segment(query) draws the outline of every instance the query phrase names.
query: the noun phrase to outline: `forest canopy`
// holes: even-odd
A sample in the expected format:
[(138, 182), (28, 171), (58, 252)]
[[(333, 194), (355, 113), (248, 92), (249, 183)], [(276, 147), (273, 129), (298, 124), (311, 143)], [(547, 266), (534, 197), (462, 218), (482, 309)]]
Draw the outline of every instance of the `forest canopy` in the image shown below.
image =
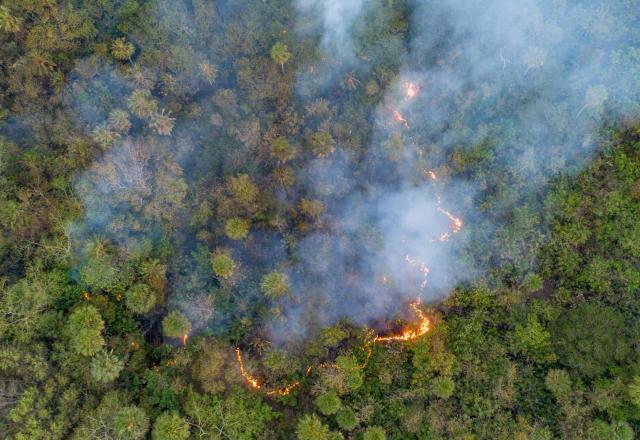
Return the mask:
[(9, 439), (228, 440), (294, 439), (303, 440), (508, 440), (632, 440), (640, 433), (640, 33), (640, 1), (486, 0), (4, 0), (0, 6), (0, 437)]

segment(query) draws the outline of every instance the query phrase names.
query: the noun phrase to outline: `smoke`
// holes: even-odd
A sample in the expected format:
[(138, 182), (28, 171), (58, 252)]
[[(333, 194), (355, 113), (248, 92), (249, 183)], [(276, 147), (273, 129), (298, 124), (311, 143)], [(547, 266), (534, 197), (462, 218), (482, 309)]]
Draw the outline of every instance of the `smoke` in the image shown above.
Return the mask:
[[(92, 135), (110, 121), (109, 109), (126, 107), (126, 98), (148, 81), (159, 110), (174, 109), (179, 113), (171, 136), (153, 136), (145, 119), (131, 117), (133, 124), (76, 183), (86, 212), (79, 241), (97, 233), (126, 247), (130, 241), (152, 240), (155, 258), (170, 256), (172, 306), (181, 308), (197, 325), (226, 328), (259, 312), (272, 340), (283, 341), (302, 338), (311, 330), (347, 318), (360, 325), (391, 316), (417, 297), (427, 301), (443, 299), (457, 284), (484, 276), (493, 264), (515, 264), (509, 255), (496, 249), (495, 241), (520, 205), (559, 172), (578, 171), (594, 151), (602, 135), (601, 128), (610, 122), (625, 124), (637, 118), (640, 78), (631, 60), (638, 59), (639, 36), (633, 34), (640, 12), (622, 2), (566, 4), (561, 0), (540, 0), (326, 1), (298, 0), (294, 37), (315, 48), (312, 57), (296, 65), (297, 50), (284, 71), (269, 60), (268, 49), (279, 38), (255, 43), (250, 35), (259, 34), (262, 2), (220, 2), (221, 15), (193, 13), (180, 2), (158, 2), (151, 16), (177, 38), (186, 38), (190, 51), (169, 47), (176, 54), (156, 70), (133, 66), (123, 74), (111, 65), (90, 74), (82, 63), (70, 87), (71, 108)], [(295, 188), (275, 194), (275, 210), (291, 211), (303, 198), (321, 201), (325, 211), (316, 218), (284, 222), (287, 227), (259, 224), (243, 242), (228, 241), (216, 215), (229, 213), (219, 208), (215, 214), (210, 199), (224, 192), (223, 177), (246, 171), (260, 184), (270, 182), (260, 145), (273, 138), (272, 127), (259, 124), (280, 119), (265, 102), (282, 98), (266, 85), (295, 67), (296, 87), (285, 117), (300, 121), (301, 128), (276, 128), (301, 149)], [(226, 247), (244, 271), (232, 287), (217, 284), (208, 261), (212, 249)], [(270, 302), (260, 292), (260, 277), (274, 270), (287, 273), (292, 285), (291, 295)], [(312, 134), (320, 132), (336, 141), (332, 154), (309, 154)], [(142, 56), (161, 56), (165, 48), (133, 35)], [(253, 31), (247, 32), (223, 21), (247, 15)], [(199, 39), (199, 29), (212, 29), (214, 22), (220, 31), (215, 42)], [(213, 72), (214, 60), (219, 73), (215, 82), (202, 73)], [(535, 271), (535, 261), (518, 270)], [(266, 55), (255, 55), (258, 45)]]
[[(480, 261), (470, 261), (479, 254), (471, 248), (487, 249), (506, 226), (515, 209), (559, 172), (579, 171), (605, 136), (601, 130), (607, 122), (626, 124), (639, 117), (637, 80), (623, 58), (640, 42), (629, 30), (638, 25), (639, 13), (621, 3), (593, 4), (569, 4), (562, 1), (530, 0), (476, 2), (471, 0), (410, 1), (405, 10), (411, 21), (399, 75), (386, 85), (375, 119), (375, 131), (359, 164), (342, 164), (339, 172), (327, 166), (322, 180), (311, 169), (309, 173), (319, 195), (326, 187), (320, 182), (348, 180), (349, 195), (328, 202), (333, 223), (341, 226), (329, 237), (308, 236), (299, 246), (300, 263), (295, 269), (296, 300), (287, 305), (288, 320), (272, 327), (272, 336), (284, 340), (310, 326), (328, 324), (345, 317), (362, 324), (393, 313), (405, 302), (417, 296), (430, 301), (447, 295), (456, 284), (484, 275), (489, 268)], [(340, 2), (339, 8), (331, 1), (313, 3), (323, 23), (322, 47), (349, 49), (335, 52), (328, 64), (356, 66), (356, 75), (382, 86), (385, 81), (365, 57), (352, 58), (366, 49), (357, 45), (368, 17), (375, 17), (375, 10), (389, 12), (388, 4), (374, 0)], [(463, 232), (451, 234), (439, 203), (468, 220)], [(322, 71), (317, 76), (328, 76), (321, 83), (339, 83), (334, 70)], [(301, 78), (301, 96), (309, 99), (308, 77)], [(497, 259), (498, 264), (516, 264), (504, 254)], [(429, 172), (435, 172), (444, 183), (428, 181)], [(502, 176), (502, 189), (488, 173)], [(629, 22), (616, 24), (614, 17), (622, 17)], [(444, 242), (437, 239), (444, 232), (450, 240)], [(306, 12), (310, 2), (298, 2)], [(536, 271), (534, 262), (523, 270)], [(505, 243), (517, 247), (524, 243)], [(321, 87), (315, 93), (327, 93)]]

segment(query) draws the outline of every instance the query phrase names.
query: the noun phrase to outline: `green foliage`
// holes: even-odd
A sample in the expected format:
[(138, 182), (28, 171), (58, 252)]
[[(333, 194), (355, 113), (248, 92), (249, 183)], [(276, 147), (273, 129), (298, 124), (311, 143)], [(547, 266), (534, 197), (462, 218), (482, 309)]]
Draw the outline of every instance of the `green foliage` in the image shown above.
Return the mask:
[(296, 152), (295, 147), (291, 145), (287, 139), (282, 137), (278, 137), (272, 141), (271, 145), (270, 152), (271, 157), (281, 163), (285, 163), (295, 158)]
[(124, 362), (118, 357), (112, 354), (103, 351), (98, 353), (92, 358), (90, 366), (90, 374), (95, 381), (99, 383), (108, 383), (113, 381), (118, 377), (124, 366)]
[(310, 146), (313, 153), (319, 157), (326, 157), (335, 151), (336, 147), (336, 142), (330, 132), (326, 130), (319, 130), (312, 135), (310, 139)]
[(322, 394), (315, 399), (315, 404), (323, 415), (333, 415), (337, 413), (340, 409), (342, 405), (341, 401), (339, 397), (335, 391), (329, 391)]
[(85, 356), (92, 356), (101, 350), (105, 342), (102, 333), (104, 326), (104, 322), (96, 308), (91, 305), (84, 305), (75, 309), (68, 318), (67, 329), (71, 347), (79, 354)]
[(278, 272), (273, 272), (262, 277), (261, 288), (265, 295), (270, 298), (275, 299), (283, 296), (290, 292), (291, 286), (288, 278), (286, 274)]
[(136, 440), (144, 438), (149, 428), (149, 419), (144, 410), (134, 405), (118, 409), (115, 413), (113, 422), (114, 432), (118, 438), (125, 440)]
[(189, 423), (176, 412), (165, 412), (156, 418), (154, 423), (151, 437), (154, 440), (188, 440), (190, 433)]
[(379, 427), (375, 426), (377, 427), (370, 427), (366, 429), (363, 435), (363, 440), (386, 440), (386, 434), (383, 428)]
[(296, 431), (298, 440), (330, 440), (330, 432), (328, 427), (322, 423), (320, 419), (314, 414), (307, 414), (300, 418), (297, 424)]
[(575, 370), (587, 377), (592, 378), (602, 374), (620, 362), (625, 361), (630, 354), (628, 328), (625, 324), (622, 315), (613, 308), (590, 303), (580, 305), (559, 318), (554, 328), (554, 334), (555, 350), (561, 363), (566, 366)]
[(181, 338), (188, 334), (191, 330), (191, 323), (185, 315), (178, 311), (172, 311), (164, 317), (162, 324), (163, 332), (167, 337), (174, 338)]
[(224, 279), (228, 279), (232, 277), (236, 268), (236, 264), (233, 260), (228, 254), (228, 251), (218, 249), (211, 255), (211, 263), (212, 269), (215, 275)]
[(111, 53), (114, 58), (121, 61), (130, 59), (134, 53), (135, 49), (132, 43), (123, 38), (117, 38), (112, 41), (111, 46)]
[(256, 395), (245, 391), (235, 390), (224, 398), (218, 395), (204, 396), (191, 391), (184, 406), (186, 414), (193, 422), (192, 431), (209, 438), (215, 438), (220, 436), (240, 440), (252, 440), (258, 438), (259, 434), (265, 431), (266, 426), (277, 414)]
[(358, 419), (354, 411), (349, 408), (344, 407), (337, 411), (335, 418), (337, 422), (341, 429), (346, 431), (350, 431), (354, 429), (358, 424)]
[(247, 235), (249, 231), (250, 223), (248, 220), (240, 218), (232, 218), (226, 221), (225, 228), (226, 236), (233, 240), (240, 240), (244, 239)]
[(291, 56), (291, 54), (288, 50), (287, 46), (279, 42), (274, 44), (271, 48), (270, 53), (272, 60), (281, 66), (281, 67), (284, 72), (284, 64), (288, 62)]
[(148, 313), (156, 304), (156, 295), (151, 290), (147, 284), (139, 283), (133, 286), (126, 291), (125, 296), (126, 305), (133, 313), (140, 314)]

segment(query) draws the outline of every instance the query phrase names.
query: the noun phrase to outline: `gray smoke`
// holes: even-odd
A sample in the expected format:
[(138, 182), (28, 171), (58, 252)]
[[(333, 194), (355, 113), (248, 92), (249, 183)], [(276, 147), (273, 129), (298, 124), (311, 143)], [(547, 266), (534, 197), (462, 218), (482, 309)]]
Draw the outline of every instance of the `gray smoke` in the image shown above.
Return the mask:
[[(281, 316), (264, 318), (273, 340), (299, 339), (315, 328), (346, 318), (361, 325), (394, 315), (417, 296), (428, 302), (445, 297), (457, 284), (485, 276), (491, 264), (515, 264), (505, 251), (492, 261), (491, 239), (511, 220), (511, 214), (528, 195), (544, 186), (556, 173), (580, 170), (602, 138), (601, 128), (610, 122), (623, 124), (637, 119), (640, 78), (638, 74), (640, 37), (636, 32), (640, 7), (623, 2), (569, 4), (559, 0), (456, 0), (410, 1), (395, 9), (393, 0), (297, 1), (296, 37), (317, 42), (315, 57), (298, 68), (294, 110), (301, 116), (309, 104), (327, 108), (323, 117), (306, 116), (300, 135), (291, 142), (304, 144), (306, 135), (320, 128), (340, 140), (333, 155), (308, 161), (297, 177), (297, 192), (277, 195), (292, 206), (303, 196), (320, 200), (327, 208), (314, 229), (294, 240), (282, 232), (252, 230), (250, 238), (241, 244), (224, 241), (182, 249), (173, 263), (173, 302), (201, 325), (229, 325), (248, 314), (248, 303), (264, 301), (258, 284), (261, 276), (273, 270), (286, 271), (293, 284), (292, 295), (271, 305), (280, 308)], [(258, 125), (262, 116), (217, 83), (205, 85), (197, 70), (231, 50), (219, 41), (202, 44), (182, 2), (158, 2), (155, 20), (195, 48), (168, 66), (175, 74), (173, 84), (160, 72), (130, 69), (125, 78), (113, 65), (98, 69), (99, 59), (81, 64), (68, 94), (76, 99), (68, 105), (90, 129), (108, 123), (110, 109), (126, 106), (126, 98), (149, 76), (160, 107), (188, 101), (192, 119), (178, 120), (171, 137), (144, 136), (150, 129), (134, 125), (128, 135), (122, 135), (76, 184), (85, 207), (86, 219), (76, 227), (81, 241), (97, 233), (129, 248), (130, 243), (169, 240), (191, 233), (182, 209), (192, 188), (194, 195), (217, 189), (196, 187), (200, 182), (189, 181), (189, 168), (228, 175), (238, 172), (260, 173), (240, 168), (234, 158), (255, 155), (257, 140), (271, 128)], [(252, 274), (236, 284), (233, 297), (238, 306), (233, 316), (216, 316), (215, 303), (220, 294), (207, 263), (210, 251), (219, 245), (231, 247), (235, 258)], [(238, 92), (253, 93), (248, 57), (234, 64), (245, 69)], [(283, 74), (266, 53), (256, 71), (274, 76)], [(235, 13), (256, 14), (250, 2), (224, 5)], [(359, 114), (358, 100), (378, 103), (374, 115)], [(410, 24), (405, 33), (374, 34), (381, 29), (394, 28), (406, 18)], [(223, 151), (209, 141), (218, 138), (245, 146)], [(219, 82), (233, 83), (229, 69), (219, 64)], [(265, 101), (276, 100), (271, 89), (254, 93)], [(446, 212), (465, 220), (458, 232)], [(516, 255), (521, 243), (509, 243), (505, 240)], [(189, 201), (206, 206), (206, 197)], [(251, 42), (242, 40), (237, 47), (251, 47)], [(273, 40), (260, 43), (268, 50)], [(236, 38), (249, 38), (243, 30)], [(208, 18), (199, 26), (210, 27)]]
[[(317, 177), (317, 168), (308, 171), (320, 194), (326, 187), (325, 181), (348, 181), (349, 195), (328, 210), (341, 231), (329, 236), (308, 236), (299, 247), (300, 265), (293, 268), (306, 276), (294, 276), (297, 298), (286, 305), (288, 321), (273, 326), (273, 337), (286, 339), (311, 325), (325, 325), (346, 317), (361, 324), (396, 312), (402, 304), (415, 297), (431, 300), (447, 295), (456, 284), (482, 275), (487, 266), (472, 261), (474, 240), (494, 234), (526, 195), (540, 189), (555, 173), (580, 170), (603, 138), (600, 130), (607, 122), (624, 123), (638, 119), (639, 79), (624, 59), (634, 54), (640, 42), (631, 30), (637, 28), (640, 9), (621, 2), (594, 4), (539, 0), (491, 0), (483, 3), (471, 0), (412, 1), (406, 9), (410, 16), (409, 38), (399, 75), (387, 86), (378, 109), (376, 132), (361, 163), (379, 164), (382, 156), (389, 165), (375, 169), (373, 177), (351, 172), (359, 165), (342, 162), (337, 170), (326, 164), (322, 179)], [(373, 10), (386, 8), (383, 1), (312, 2), (324, 25), (321, 41), (325, 47), (348, 48), (347, 52), (336, 50), (328, 64), (356, 66), (357, 75), (376, 79), (366, 59), (351, 57), (358, 52), (356, 40), (365, 30)], [(434, 238), (449, 225), (438, 209), (438, 201), (471, 223), (445, 243)], [(485, 172), (499, 173), (510, 190), (486, 187)], [(329, 69), (317, 83), (338, 85), (335, 69)], [(309, 77), (304, 76), (298, 89), (304, 98), (310, 99)], [(424, 289), (417, 261), (423, 261), (430, 272)], [(424, 174), (436, 169), (439, 179), (432, 183)], [(481, 201), (494, 209), (490, 212), (476, 206)], [(308, 12), (311, 3), (300, 1), (301, 10)], [(627, 23), (614, 23), (613, 16), (627, 18)], [(406, 123), (394, 119), (394, 110), (406, 119)], [(418, 92), (415, 97), (407, 95), (407, 86)], [(457, 178), (448, 178), (449, 171), (457, 172)], [(362, 237), (371, 234), (371, 244)], [(328, 86), (314, 90), (322, 94)]]

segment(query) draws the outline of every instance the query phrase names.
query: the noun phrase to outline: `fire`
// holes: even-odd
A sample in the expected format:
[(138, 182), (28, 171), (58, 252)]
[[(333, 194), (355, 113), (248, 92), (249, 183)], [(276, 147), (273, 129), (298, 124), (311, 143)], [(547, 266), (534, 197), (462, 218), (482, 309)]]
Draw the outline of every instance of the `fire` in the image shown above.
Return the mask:
[(419, 88), (417, 84), (410, 81), (407, 81), (402, 84), (403, 90), (404, 88), (405, 98), (407, 99), (411, 99), (417, 96), (418, 92), (419, 92)]
[(410, 126), (407, 121), (398, 110), (393, 110), (393, 115), (394, 119), (405, 127), (405, 128), (410, 129)]
[(428, 266), (422, 261), (413, 258), (408, 255), (405, 256), (405, 261), (411, 265), (418, 265), (420, 271), (423, 275), (423, 280), (420, 285), (420, 289), (423, 290), (426, 286), (428, 281), (428, 277), (430, 270)]
[[(367, 351), (364, 363), (360, 367), (364, 369), (372, 355), (371, 345), (378, 343), (387, 343), (396, 341), (401, 342), (412, 341), (429, 332), (430, 328), (430, 320), (419, 307), (421, 302), (419, 298), (409, 305), (419, 319), (417, 325), (406, 329), (399, 334), (383, 336), (376, 336), (371, 340), (364, 347)], [(283, 387), (265, 390), (258, 379), (246, 371), (240, 348), (236, 346), (235, 351), (237, 361), (241, 375), (245, 382), (253, 389), (264, 391), (267, 396), (279, 395), (280, 396), (285, 396), (290, 394), (292, 390), (300, 386), (300, 382), (296, 380)], [(310, 375), (313, 369), (311, 365), (306, 370), (306, 374)], [(319, 365), (320, 369), (328, 366), (324, 363)]]
[(432, 180), (437, 180), (437, 176), (435, 172), (431, 170), (427, 171), (425, 171), (425, 174), (429, 176)]
[(438, 206), (437, 210), (445, 215), (446, 215), (451, 222), (451, 226), (450, 226), (453, 233), (458, 233), (462, 229), (463, 223), (462, 219), (456, 217), (448, 211)]
[[(421, 302), (419, 298), (414, 302), (410, 304), (410, 306), (418, 318), (418, 322), (417, 327), (405, 329), (402, 333), (395, 335), (390, 335), (381, 337), (376, 335), (372, 343), (382, 343), (396, 341), (400, 341), (404, 342), (414, 340), (429, 332), (430, 328), (430, 320), (419, 307)], [(367, 357), (370, 357), (370, 353)]]
[[(247, 384), (253, 388), (258, 390), (262, 390), (263, 388), (258, 379), (256, 378), (246, 371), (241, 353), (240, 348), (236, 347), (235, 352), (241, 375)], [(281, 388), (276, 388), (265, 392), (266, 395), (277, 395), (284, 396), (289, 395), (291, 391), (295, 388), (300, 385), (299, 381), (295, 381)], [(307, 372), (310, 372), (310, 366)]]
[(188, 338), (188, 334), (184, 334), (182, 338), (182, 341), (183, 345), (186, 345)]
[(91, 296), (88, 292), (84, 291), (82, 293), (82, 298), (84, 301), (88, 301), (91, 297)]

